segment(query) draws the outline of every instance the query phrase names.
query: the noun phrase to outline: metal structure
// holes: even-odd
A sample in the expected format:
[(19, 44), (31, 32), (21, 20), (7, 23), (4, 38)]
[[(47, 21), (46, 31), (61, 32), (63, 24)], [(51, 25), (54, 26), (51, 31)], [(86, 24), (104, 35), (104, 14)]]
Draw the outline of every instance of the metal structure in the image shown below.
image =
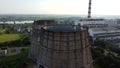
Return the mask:
[[(88, 38), (88, 28), (79, 26), (78, 24), (77, 26), (71, 25), (55, 25), (57, 24), (53, 21), (36, 21), (35, 22), (33, 26), (32, 40), (32, 44), (30, 48), (30, 52), (29, 57), (35, 61), (37, 65), (37, 68), (93, 68), (92, 63), (92, 59), (91, 55), (90, 46)], [(41, 24), (40, 24), (41, 22), (45, 22), (43, 24)], [(47, 24), (44, 24), (45, 23), (46, 23), (47, 22)], [(49, 26), (48, 24), (49, 23)]]
[(88, 18), (91, 18), (91, 10), (92, 0), (89, 0), (88, 11)]

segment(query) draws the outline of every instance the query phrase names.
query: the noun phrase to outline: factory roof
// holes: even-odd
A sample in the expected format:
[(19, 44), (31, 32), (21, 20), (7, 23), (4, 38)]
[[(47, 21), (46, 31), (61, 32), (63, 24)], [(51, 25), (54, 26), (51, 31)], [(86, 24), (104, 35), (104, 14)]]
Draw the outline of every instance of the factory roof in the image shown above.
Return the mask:
[(99, 19), (95, 18), (97, 19), (87, 18), (85, 19), (80, 19), (80, 21), (104, 21), (104, 19)]
[(120, 29), (113, 27), (106, 27), (102, 28), (93, 28), (89, 29), (91, 30), (95, 33), (109, 33), (116, 32), (120, 32)]

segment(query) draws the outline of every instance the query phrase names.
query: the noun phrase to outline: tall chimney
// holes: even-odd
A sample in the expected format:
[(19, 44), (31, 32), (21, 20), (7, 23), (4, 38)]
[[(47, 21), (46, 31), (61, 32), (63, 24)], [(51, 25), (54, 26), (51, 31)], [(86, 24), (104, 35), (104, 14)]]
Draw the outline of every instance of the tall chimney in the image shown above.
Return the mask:
[(88, 18), (91, 18), (91, 8), (92, 0), (89, 0), (88, 11)]

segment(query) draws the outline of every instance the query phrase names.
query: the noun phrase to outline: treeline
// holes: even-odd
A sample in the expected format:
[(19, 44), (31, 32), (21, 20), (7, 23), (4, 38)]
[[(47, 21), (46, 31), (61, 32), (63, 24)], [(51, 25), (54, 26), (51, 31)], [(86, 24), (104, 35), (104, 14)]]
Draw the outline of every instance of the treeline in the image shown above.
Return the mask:
[(105, 42), (105, 40), (101, 40), (97, 39), (97, 41), (96, 39), (92, 45), (92, 54), (94, 66), (94, 68), (120, 68), (120, 49), (116, 47), (113, 45), (111, 45)]
[(27, 65), (30, 61), (31, 62), (32, 61), (28, 58), (28, 54), (29, 50), (27, 49), (23, 50), (25, 51), (21, 51), (23, 52), (17, 55), (13, 56), (0, 57), (0, 68), (28, 68)]

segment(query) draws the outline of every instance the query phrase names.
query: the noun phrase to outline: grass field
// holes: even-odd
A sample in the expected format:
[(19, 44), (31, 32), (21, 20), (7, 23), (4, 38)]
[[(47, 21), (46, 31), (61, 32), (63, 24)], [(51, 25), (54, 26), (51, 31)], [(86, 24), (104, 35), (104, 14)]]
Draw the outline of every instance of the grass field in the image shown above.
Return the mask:
[(0, 43), (2, 43), (12, 41), (19, 39), (20, 39), (20, 36), (17, 34), (3, 34), (1, 35), (0, 36)]

